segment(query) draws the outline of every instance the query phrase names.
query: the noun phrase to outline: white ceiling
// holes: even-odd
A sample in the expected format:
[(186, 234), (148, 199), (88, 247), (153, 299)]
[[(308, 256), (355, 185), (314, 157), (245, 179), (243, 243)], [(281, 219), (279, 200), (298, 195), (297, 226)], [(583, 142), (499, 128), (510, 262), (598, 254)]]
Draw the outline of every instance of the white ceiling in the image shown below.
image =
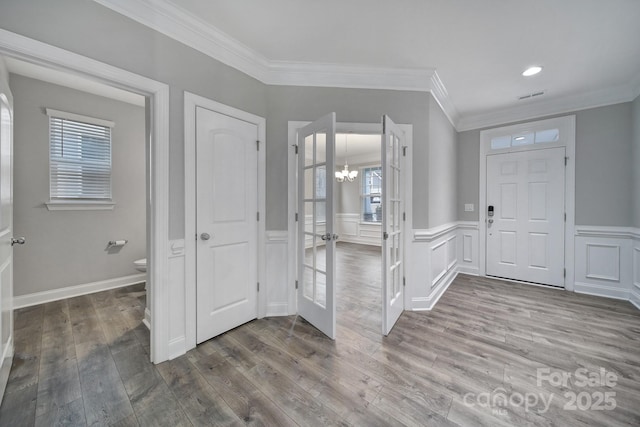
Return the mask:
[[(460, 117), (471, 116), (530, 103), (541, 103), (593, 93), (585, 102), (599, 104), (598, 98), (618, 98), (626, 90), (629, 98), (637, 94), (640, 87), (640, 0), (402, 0), (391, 2), (364, 0), (269, 0), (219, 1), (175, 0), (173, 4), (199, 20), (220, 30), (269, 60), (391, 68), (435, 69)], [(527, 78), (520, 76), (523, 70), (534, 63), (545, 67), (540, 75)], [(518, 96), (544, 89), (545, 95), (534, 100), (518, 101)]]

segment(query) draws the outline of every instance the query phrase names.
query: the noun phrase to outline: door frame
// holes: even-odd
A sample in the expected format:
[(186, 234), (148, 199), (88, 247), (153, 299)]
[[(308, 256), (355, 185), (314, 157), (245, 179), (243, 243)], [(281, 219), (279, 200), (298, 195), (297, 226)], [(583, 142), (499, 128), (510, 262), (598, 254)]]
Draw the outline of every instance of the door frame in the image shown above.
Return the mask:
[[(478, 203), (479, 215), (478, 229), (479, 233), (479, 276), (486, 276), (486, 223), (487, 219), (486, 186), (487, 178), (486, 161), (487, 155), (492, 154), (507, 153), (557, 147), (565, 147), (566, 164), (565, 171), (565, 209), (566, 217), (564, 237), (565, 252), (564, 261), (564, 266), (566, 273), (564, 288), (569, 291), (574, 291), (574, 262), (575, 202), (575, 114), (561, 117), (506, 126), (480, 131), (479, 180), (479, 199)], [(558, 128), (561, 135), (565, 135), (558, 144), (543, 144), (539, 146), (526, 146), (501, 150), (490, 150), (490, 144), (493, 137), (530, 131), (543, 130), (543, 129)]]
[(170, 359), (169, 346), (170, 326), (168, 321), (171, 308), (169, 271), (166, 259), (169, 252), (169, 148), (169, 85), (151, 79), (113, 66), (0, 28), (0, 54), (84, 77), (148, 97), (151, 118), (149, 163), (151, 167), (147, 173), (149, 177), (149, 186), (146, 197), (150, 210), (148, 227), (150, 231), (148, 253), (149, 265), (147, 281), (151, 284), (150, 361), (157, 363)]
[[(297, 291), (295, 287), (295, 282), (297, 278), (297, 230), (295, 216), (297, 209), (297, 195), (298, 187), (295, 146), (297, 142), (297, 131), (312, 121), (288, 121), (288, 128), (288, 211), (288, 266), (287, 275), (288, 315), (297, 315)], [(413, 157), (412, 152), (413, 124), (397, 124), (405, 132), (407, 151), (405, 165), (407, 179), (404, 180), (404, 185), (406, 221), (404, 221), (404, 235), (409, 237), (412, 229), (412, 185), (413, 177), (412, 173)], [(336, 133), (365, 133), (382, 135), (382, 123), (346, 122), (336, 122)], [(404, 238), (405, 276), (409, 281), (410, 279), (407, 269), (411, 259), (411, 248), (410, 239)], [(411, 286), (405, 286), (404, 307), (409, 307), (411, 298), (407, 291)]]
[(259, 146), (258, 155), (258, 207), (259, 217), (257, 233), (258, 259), (258, 283), (263, 284), (258, 292), (258, 306), (256, 317), (261, 318), (265, 316), (266, 310), (266, 266), (265, 259), (266, 249), (265, 245), (266, 193), (266, 119), (195, 94), (184, 91), (184, 130), (185, 134), (184, 147), (184, 165), (185, 229), (185, 248), (184, 252), (185, 276), (186, 349), (195, 348), (197, 340), (196, 333), (197, 324), (196, 301), (197, 296), (196, 265), (196, 240), (197, 234), (196, 225), (196, 185), (197, 181), (196, 170), (196, 107), (201, 107), (256, 125), (258, 129)]

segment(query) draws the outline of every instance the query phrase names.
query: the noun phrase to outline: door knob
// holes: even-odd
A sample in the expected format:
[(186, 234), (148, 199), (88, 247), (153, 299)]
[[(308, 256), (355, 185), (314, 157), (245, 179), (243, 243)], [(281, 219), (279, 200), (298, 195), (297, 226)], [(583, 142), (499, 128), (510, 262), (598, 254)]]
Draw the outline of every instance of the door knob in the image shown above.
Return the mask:
[(202, 241), (203, 240), (209, 240), (211, 238), (210, 234), (206, 233), (201, 233), (200, 237)]
[(23, 237), (13, 238), (12, 236), (11, 241), (11, 246), (14, 246), (15, 244), (24, 245), (26, 241), (27, 240)]

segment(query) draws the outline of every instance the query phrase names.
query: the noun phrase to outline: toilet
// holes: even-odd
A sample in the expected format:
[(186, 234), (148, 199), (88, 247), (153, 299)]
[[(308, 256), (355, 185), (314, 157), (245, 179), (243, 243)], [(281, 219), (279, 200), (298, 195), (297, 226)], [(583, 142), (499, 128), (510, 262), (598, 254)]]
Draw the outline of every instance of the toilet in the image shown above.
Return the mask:
[(146, 272), (147, 270), (147, 259), (145, 258), (143, 259), (141, 259), (134, 261), (134, 265), (137, 271)]

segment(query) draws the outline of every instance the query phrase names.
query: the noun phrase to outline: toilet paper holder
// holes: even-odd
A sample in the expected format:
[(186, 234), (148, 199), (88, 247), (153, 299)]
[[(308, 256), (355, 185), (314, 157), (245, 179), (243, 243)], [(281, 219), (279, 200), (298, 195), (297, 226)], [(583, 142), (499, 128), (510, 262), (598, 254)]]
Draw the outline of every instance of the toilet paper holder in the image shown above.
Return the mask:
[(108, 242), (108, 248), (119, 247), (121, 247), (127, 244), (128, 242), (128, 240), (112, 240)]

